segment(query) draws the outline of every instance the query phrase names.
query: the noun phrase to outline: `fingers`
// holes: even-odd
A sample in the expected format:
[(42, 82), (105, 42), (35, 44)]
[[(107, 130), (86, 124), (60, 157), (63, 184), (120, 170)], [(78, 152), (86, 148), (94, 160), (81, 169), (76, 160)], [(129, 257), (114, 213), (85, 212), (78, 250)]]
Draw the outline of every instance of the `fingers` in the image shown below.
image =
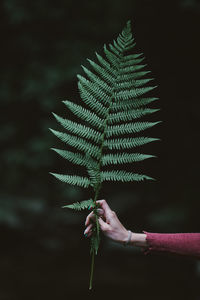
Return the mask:
[(102, 199), (104, 200), (98, 200), (96, 201), (104, 211), (105, 218), (108, 220), (111, 218), (112, 218), (113, 214), (113, 212), (107, 203), (106, 200)]
[(107, 202), (105, 201), (107, 200), (102, 199), (104, 200), (98, 200), (95, 202), (99, 203), (100, 207), (102, 207), (105, 211), (110, 212), (112, 211), (109, 206)]
[[(98, 219), (101, 231), (104, 232), (108, 231), (110, 227), (106, 222), (105, 223), (101, 217), (98, 218)], [(94, 225), (94, 223), (92, 223), (88, 225), (84, 232), (84, 234), (86, 237), (90, 237), (92, 234), (92, 229)]]
[(95, 216), (93, 212), (93, 210), (87, 217), (85, 222), (85, 226), (87, 226), (93, 221), (95, 221)]
[(92, 231), (93, 224), (91, 224), (88, 226), (87, 227), (84, 232), (85, 237), (86, 236), (91, 236), (89, 235), (93, 232)]
[(106, 222), (105, 223), (101, 217), (98, 219), (100, 227), (103, 232), (107, 231), (110, 227)]
[[(94, 212), (92, 211), (87, 217), (85, 222), (85, 226), (87, 226), (92, 222), (94, 222), (96, 217), (95, 216)], [(97, 209), (97, 212), (99, 216), (103, 216), (104, 214), (104, 213), (103, 209)]]
[[(100, 208), (97, 209), (97, 213), (99, 217), (100, 216), (98, 219), (100, 227), (100, 228), (104, 233), (110, 229), (110, 225), (107, 223), (111, 223), (109, 221), (113, 216), (113, 212), (110, 208), (106, 201), (107, 200), (98, 200), (96, 201)], [(93, 211), (87, 216), (85, 223), (86, 228), (84, 232), (84, 234), (88, 237), (90, 237), (92, 234), (92, 227), (93, 227), (96, 220), (96, 217)]]

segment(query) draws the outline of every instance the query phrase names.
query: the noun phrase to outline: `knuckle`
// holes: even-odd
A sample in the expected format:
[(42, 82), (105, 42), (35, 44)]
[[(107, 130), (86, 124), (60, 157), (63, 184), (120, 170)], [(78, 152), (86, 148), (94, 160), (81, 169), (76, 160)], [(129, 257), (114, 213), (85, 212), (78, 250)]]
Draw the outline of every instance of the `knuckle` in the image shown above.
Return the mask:
[(108, 234), (111, 233), (112, 229), (108, 226), (107, 225), (104, 231), (104, 232)]
[(111, 211), (111, 214), (113, 217), (117, 215), (116, 214), (115, 211)]
[(103, 227), (102, 230), (104, 233), (107, 233), (108, 229), (107, 226), (103, 225), (105, 226), (101, 226)]

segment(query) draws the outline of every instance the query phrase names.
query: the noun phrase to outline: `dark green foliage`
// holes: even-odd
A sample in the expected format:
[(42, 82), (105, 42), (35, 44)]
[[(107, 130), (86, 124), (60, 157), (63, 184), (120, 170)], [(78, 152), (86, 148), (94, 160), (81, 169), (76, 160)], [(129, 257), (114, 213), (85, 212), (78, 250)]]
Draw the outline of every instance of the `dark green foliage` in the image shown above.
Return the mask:
[[(149, 176), (134, 174), (126, 174), (120, 171), (113, 173), (102, 171), (101, 167), (115, 164), (130, 163), (143, 160), (154, 156), (145, 154), (133, 153), (127, 153), (121, 150), (134, 148), (156, 140), (155, 138), (143, 137), (135, 137), (134, 134), (145, 130), (159, 123), (160, 122), (149, 122), (133, 121), (140, 119), (144, 116), (158, 111), (158, 109), (153, 109), (146, 106), (159, 98), (151, 97), (144, 98), (144, 94), (148, 93), (156, 87), (154, 86), (144, 86), (152, 80), (152, 78), (142, 78), (147, 72), (137, 72), (146, 66), (140, 63), (143, 61), (142, 54), (125, 54), (135, 46), (130, 27), (130, 22), (128, 22), (126, 27), (119, 36), (116, 41), (109, 45), (110, 51), (104, 45), (104, 50), (107, 60), (97, 53), (96, 54), (99, 64), (89, 59), (88, 60), (93, 70), (92, 72), (84, 66), (82, 67), (88, 78), (78, 75), (78, 85), (83, 104), (79, 105), (67, 100), (62, 102), (76, 115), (78, 121), (74, 122), (63, 118), (53, 113), (57, 120), (67, 132), (61, 132), (50, 129), (57, 137), (70, 146), (74, 148), (73, 152), (69, 151), (51, 148), (64, 158), (78, 165), (87, 167), (88, 157), (84, 156), (85, 152), (95, 159), (101, 179), (100, 181), (114, 180), (123, 181), (139, 181), (142, 179), (150, 179)], [(85, 187), (92, 185), (91, 181), (91, 177), (86, 178), (75, 176), (50, 173), (62, 181)], [(111, 153), (104, 154), (104, 149), (111, 150), (115, 149), (121, 151), (115, 154)], [(113, 139), (111, 138), (131, 134), (133, 137)]]
[(70, 208), (76, 210), (81, 210), (94, 207), (94, 203), (92, 199), (88, 199), (90, 200), (85, 200), (81, 202), (77, 202), (70, 205), (62, 206), (62, 208)]
[[(50, 173), (63, 182), (87, 188), (92, 187), (94, 191), (94, 199), (63, 206), (65, 207), (79, 210), (87, 208), (89, 206), (93, 207), (96, 218), (96, 226), (93, 230), (93, 235), (91, 239), (91, 253), (97, 253), (100, 240), (96, 201), (103, 182), (108, 181), (120, 181), (125, 182), (149, 180), (154, 180), (149, 176), (125, 171), (119, 167), (120, 165), (142, 161), (149, 158), (156, 157), (152, 155), (139, 153), (138, 151), (131, 153), (127, 151), (157, 140), (148, 136), (138, 136), (138, 133), (143, 132), (159, 123), (159, 122), (140, 121), (142, 118), (154, 113), (159, 110), (146, 106), (159, 99), (154, 97), (145, 97), (145, 95), (157, 87), (155, 86), (145, 86), (153, 80), (152, 78), (142, 78), (150, 72), (144, 70), (146, 64), (141, 64), (144, 59), (141, 54), (131, 54), (128, 52), (135, 47), (134, 39), (131, 32), (130, 21), (114, 43), (109, 45), (109, 51), (105, 45), (104, 50), (105, 58), (96, 53), (98, 63), (88, 59), (92, 72), (87, 67), (82, 66), (86, 76), (78, 75), (78, 87), (82, 101), (80, 105), (67, 100), (63, 101), (66, 106), (76, 117), (77, 121), (72, 121), (61, 117), (54, 113), (53, 114), (56, 119), (66, 131), (62, 132), (50, 129), (59, 139), (69, 146), (73, 148), (71, 151), (51, 148), (64, 158), (72, 163), (85, 167), (88, 175), (87, 177), (81, 177), (77, 175), (70, 175)], [(119, 165), (117, 169), (111, 170), (106, 168), (113, 165)]]

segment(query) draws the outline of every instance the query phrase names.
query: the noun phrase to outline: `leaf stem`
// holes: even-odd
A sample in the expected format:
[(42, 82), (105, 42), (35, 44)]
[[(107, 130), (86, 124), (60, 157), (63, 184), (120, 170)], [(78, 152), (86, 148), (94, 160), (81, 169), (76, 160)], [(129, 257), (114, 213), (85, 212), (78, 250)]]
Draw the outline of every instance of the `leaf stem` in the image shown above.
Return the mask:
[(94, 248), (92, 252), (91, 268), (90, 277), (89, 290), (93, 289), (92, 288), (93, 277), (94, 267), (95, 253)]
[[(96, 227), (94, 231), (93, 230), (93, 234), (95, 234), (98, 240), (98, 245), (99, 243), (99, 237), (100, 231), (98, 218), (97, 209), (97, 203), (96, 203), (101, 187), (101, 181), (99, 181), (97, 186), (95, 188), (95, 194), (93, 202), (94, 202), (94, 209), (93, 209), (95, 216), (95, 222)], [(110, 104), (107, 113), (106, 118), (104, 122), (104, 130), (102, 136), (102, 141), (100, 149), (100, 150), (98, 169), (99, 174), (100, 172), (102, 161), (102, 156), (104, 144), (105, 137), (106, 133), (107, 125), (109, 114), (112, 104), (114, 97), (114, 93), (113, 91), (111, 98)], [(97, 249), (92, 248), (92, 259), (91, 264), (90, 279), (89, 288), (91, 291), (92, 287), (93, 277), (94, 270), (94, 266), (95, 254), (97, 254)]]

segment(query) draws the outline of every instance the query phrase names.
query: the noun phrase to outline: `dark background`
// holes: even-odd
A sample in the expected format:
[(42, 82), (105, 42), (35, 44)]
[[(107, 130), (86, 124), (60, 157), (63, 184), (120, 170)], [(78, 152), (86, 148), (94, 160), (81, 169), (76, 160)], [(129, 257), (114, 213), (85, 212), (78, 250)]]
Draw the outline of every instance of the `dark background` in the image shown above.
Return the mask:
[(133, 32), (137, 43), (136, 51), (145, 53), (146, 61), (158, 87), (153, 94), (161, 99), (157, 105), (162, 108), (156, 117), (164, 122), (151, 131), (153, 136), (160, 137), (162, 141), (151, 145), (151, 152), (159, 157), (145, 163), (144, 168), (146, 173), (156, 178), (157, 182), (137, 184), (105, 184), (101, 197), (107, 199), (112, 209), (116, 211), (123, 224), (134, 231), (167, 232), (199, 232), (200, 221), (199, 216), (199, 121), (200, 103), (199, 98), (200, 42), (200, 3), (196, 0), (151, 1), (145, 0), (116, 0), (70, 1), (72, 0), (47, 1), (3, 0), (1, 4), (1, 80), (0, 84), (1, 122), (0, 139), (1, 143), (0, 238), (0, 300), (26, 300), (82, 298), (92, 298), (101, 299), (107, 297), (117, 299), (130, 297), (136, 299), (179, 299), (200, 300), (200, 265), (196, 259), (153, 254), (146, 256), (136, 249), (119, 246), (103, 238), (96, 262), (94, 289), (89, 292), (88, 287), (90, 262), (89, 249), (89, 242), (83, 235), (86, 212), (77, 213), (61, 209), (61, 205), (89, 198), (89, 192), (57, 181), (49, 172), (74, 171), (74, 166), (66, 162), (49, 148), (54, 147), (59, 148), (60, 143), (47, 128), (60, 129), (51, 113), (52, 111), (62, 116), (67, 116), (67, 111), (62, 102), (63, 99), (78, 99), (76, 73), (83, 74), (80, 64), (87, 65), (86, 58), (94, 58), (94, 50), (101, 53), (103, 44), (111, 42), (121, 31), (128, 19), (132, 20)]

